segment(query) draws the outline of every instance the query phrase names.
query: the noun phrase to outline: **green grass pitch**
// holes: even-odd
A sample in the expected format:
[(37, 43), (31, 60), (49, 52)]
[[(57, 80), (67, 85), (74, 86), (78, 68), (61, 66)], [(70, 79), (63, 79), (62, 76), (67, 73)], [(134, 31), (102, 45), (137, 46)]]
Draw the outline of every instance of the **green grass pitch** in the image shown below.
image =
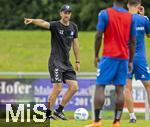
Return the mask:
[[(0, 31), (0, 36), (1, 34), (0, 41), (0, 64), (1, 72), (29, 72), (47, 72), (48, 70), (48, 60), (50, 52), (50, 32), (47, 30), (43, 31)], [(81, 72), (96, 72), (96, 70), (93, 64), (94, 52), (94, 40), (95, 32), (79, 32), (79, 38), (81, 54)], [(150, 40), (146, 39), (146, 45), (148, 62), (150, 63)], [(72, 51), (71, 52), (71, 60), (74, 65), (74, 57)]]
[[(6, 124), (5, 119), (0, 119), (0, 123), (1, 127), (12, 127), (10, 126), (17, 127), (22, 127), (20, 126), (25, 127), (83, 127), (88, 124), (92, 122), (91, 120), (81, 121), (77, 120), (79, 121), (73, 119), (73, 113), (75, 112), (71, 111), (67, 111), (66, 113), (65, 111), (66, 116), (70, 119), (67, 121), (58, 120), (54, 121), (46, 121), (43, 123), (36, 123), (32, 121), (33, 122), (27, 123), (28, 122), (20, 123), (22, 122), (13, 123), (11, 119), (10, 122), (11, 123), (7, 123)], [(121, 127), (149, 127), (150, 123), (150, 121), (145, 121), (144, 118), (144, 113), (136, 113), (137, 119), (137, 123), (133, 124), (129, 123), (129, 118), (128, 113), (123, 113), (122, 119), (121, 122)], [(114, 115), (112, 111), (104, 111), (103, 114), (103, 119), (102, 124), (103, 122), (103, 127), (111, 127), (112, 122), (113, 118), (113, 114)], [(90, 115), (91, 117), (91, 112)]]
[[(72, 120), (66, 121), (60, 121), (62, 120), (52, 121), (50, 123), (50, 127), (83, 127), (88, 124), (92, 122), (91, 120), (83, 121), (81, 121), (73, 120), (73, 112), (66, 112), (66, 114), (65, 112), (66, 116), (70, 118)], [(144, 114), (142, 113), (136, 113), (137, 119), (137, 123), (133, 124), (129, 123), (129, 117), (128, 113), (123, 113), (122, 119), (121, 122), (121, 127), (150, 127), (150, 121), (145, 121), (144, 118)], [(103, 117), (103, 122), (102, 120), (103, 126), (104, 127), (111, 127), (114, 113), (111, 111), (104, 111), (102, 115)], [(90, 115), (91, 117), (91, 114)]]
[[(49, 31), (0, 31), (0, 36), (1, 34), (0, 41), (0, 64), (1, 72), (47, 72), (48, 70), (48, 60), (50, 52), (50, 35)], [(95, 32), (80, 32), (79, 34), (79, 38), (81, 54), (81, 72), (96, 72), (96, 70), (93, 64), (94, 52), (94, 38)], [(71, 118), (71, 120), (67, 121), (60, 121), (60, 120), (49, 122), (49, 121), (45, 123), (37, 124), (33, 122), (29, 123), (5, 123), (5, 119), (0, 119), (0, 127), (50, 127), (83, 127), (91, 122), (90, 120), (86, 121), (76, 121)], [(128, 117), (123, 119), (121, 122), (121, 127), (150, 127), (150, 121), (146, 121), (142, 119), (139, 119), (136, 124), (129, 124), (128, 121)], [(150, 39), (146, 39), (146, 52), (148, 60), (149, 65), (150, 63)], [(110, 127), (112, 122), (109, 117), (108, 119), (104, 120), (103, 123), (103, 127)], [(73, 64), (74, 62), (74, 58), (72, 50), (71, 52), (71, 60)], [(142, 116), (140, 114), (138, 118)], [(71, 114), (72, 118), (73, 114)], [(141, 117), (144, 118), (144, 116)]]
[[(9, 122), (11, 123), (6, 123), (4, 119), (0, 119), (0, 126), (3, 127), (84, 127), (86, 125), (91, 123), (92, 122), (91, 120), (81, 121), (72, 120), (64, 121), (60, 120), (54, 121), (47, 121), (43, 123), (37, 123), (33, 122), (29, 123), (25, 122), (24, 123), (16, 122), (18, 123)], [(121, 120), (121, 127), (149, 127), (150, 123), (150, 121), (140, 120), (137, 121), (137, 123), (132, 124), (127, 121), (129, 120)], [(103, 127), (111, 127), (112, 121), (113, 120), (104, 120), (102, 121)]]
[[(50, 122), (50, 127), (83, 127), (88, 124), (92, 122), (90, 120), (86, 121), (80, 121), (70, 120), (68, 121), (54, 121)], [(122, 120), (121, 123), (121, 127), (148, 127), (150, 126), (150, 122), (148, 121), (140, 120), (136, 122), (138, 123), (132, 124), (127, 121), (129, 120)], [(101, 127), (111, 127), (112, 123), (112, 120), (103, 120), (102, 123), (103, 126)]]
[[(59, 120), (55, 121), (49, 121), (42, 123), (33, 123), (35, 122), (28, 123), (24, 122), (26, 123), (15, 123), (9, 122), (11, 123), (5, 123), (4, 120), (0, 119), (0, 126), (3, 127), (83, 127), (88, 124), (91, 123), (91, 120), (83, 121), (78, 121), (74, 120), (64, 121)], [(149, 121), (142, 120), (136, 121), (138, 122), (134, 124), (128, 123), (128, 120), (122, 120), (121, 123), (121, 127), (149, 127), (150, 123)], [(104, 120), (102, 121), (103, 127), (111, 127), (112, 121), (113, 120)]]

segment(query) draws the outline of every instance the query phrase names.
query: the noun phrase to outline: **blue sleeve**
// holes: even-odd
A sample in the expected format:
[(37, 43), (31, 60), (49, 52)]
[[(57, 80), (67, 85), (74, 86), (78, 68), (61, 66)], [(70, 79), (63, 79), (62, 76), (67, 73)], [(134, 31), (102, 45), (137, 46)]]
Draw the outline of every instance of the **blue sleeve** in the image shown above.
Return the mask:
[(136, 38), (136, 20), (133, 14), (132, 16), (132, 20), (130, 32), (130, 37), (132, 38)]
[(150, 34), (150, 21), (148, 17), (146, 15), (145, 18), (145, 32), (146, 34)]
[(98, 31), (104, 31), (106, 29), (108, 22), (108, 15), (106, 10), (102, 10), (99, 14), (98, 16), (98, 20), (97, 27), (96, 27)]

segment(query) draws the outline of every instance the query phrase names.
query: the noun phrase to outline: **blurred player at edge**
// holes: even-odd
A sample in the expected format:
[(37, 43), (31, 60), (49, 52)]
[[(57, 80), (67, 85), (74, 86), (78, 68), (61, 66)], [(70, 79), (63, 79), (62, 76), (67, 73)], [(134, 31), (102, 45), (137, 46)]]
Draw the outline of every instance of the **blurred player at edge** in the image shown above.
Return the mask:
[[(101, 116), (99, 116), (102, 110), (104, 104), (105, 96), (104, 94), (105, 86), (110, 84), (114, 84), (115, 86), (116, 99), (115, 100), (115, 115), (114, 120), (112, 124), (112, 127), (120, 127), (120, 120), (121, 118), (124, 105), (124, 87), (126, 84), (127, 75), (128, 71), (128, 65), (129, 67), (129, 71), (132, 71), (132, 62), (135, 49), (136, 37), (136, 25), (134, 20), (132, 16), (128, 11), (123, 8), (126, 2), (126, 0), (114, 0), (113, 6), (112, 8), (108, 8), (100, 12), (98, 17), (97, 32), (95, 40), (95, 65), (97, 68), (97, 61), (98, 63), (97, 76), (94, 103), (95, 109), (94, 114), (95, 112), (95, 118), (93, 123), (86, 126), (84, 127), (102, 127), (102, 120)], [(104, 44), (103, 55), (101, 59), (99, 59), (99, 51), (101, 47), (103, 32), (104, 34)], [(129, 56), (129, 52), (130, 50), (130, 54)], [(128, 63), (129, 60), (129, 65)]]
[[(54, 115), (55, 116), (63, 120), (67, 120), (63, 112), (64, 106), (69, 102), (73, 95), (77, 92), (78, 88), (78, 84), (76, 80), (76, 73), (73, 68), (69, 60), (69, 52), (71, 48), (72, 45), (73, 47), (74, 53), (76, 61), (75, 66), (75, 68), (79, 73), (80, 69), (80, 57), (78, 39), (78, 29), (76, 24), (70, 21), (71, 16), (72, 14), (72, 10), (70, 6), (68, 5), (63, 5), (60, 10), (60, 15), (61, 19), (58, 21), (54, 21), (48, 22), (41, 19), (31, 19), (25, 18), (25, 24), (33, 24), (50, 30), (51, 32), (51, 52), (49, 60), (49, 70), (51, 78), (51, 81), (53, 85), (53, 88), (48, 100), (48, 108), (46, 113), (47, 119), (55, 119)], [(60, 104), (58, 108), (54, 111), (53, 116), (52, 113), (52, 107), (54, 106), (56, 99), (61, 91), (62, 89), (62, 82), (66, 83), (68, 85), (68, 89), (64, 95)]]
[[(137, 80), (141, 80), (147, 92), (149, 104), (150, 106), (150, 70), (147, 63), (145, 51), (145, 35), (146, 33), (147, 37), (150, 37), (150, 22), (148, 18), (144, 16), (144, 7), (141, 6), (141, 0), (128, 0), (128, 4), (127, 4), (129, 11), (130, 12), (132, 13), (134, 18), (135, 18), (137, 27), (136, 28), (137, 32), (137, 36), (136, 49), (133, 62), (133, 70), (132, 72), (128, 74), (128, 79), (127, 84), (125, 90), (125, 99), (126, 103), (129, 113), (130, 119), (130, 123), (135, 123), (136, 121), (136, 117), (134, 113), (133, 106), (132, 88), (132, 79), (134, 74), (136, 79)], [(138, 14), (139, 13), (141, 14)]]

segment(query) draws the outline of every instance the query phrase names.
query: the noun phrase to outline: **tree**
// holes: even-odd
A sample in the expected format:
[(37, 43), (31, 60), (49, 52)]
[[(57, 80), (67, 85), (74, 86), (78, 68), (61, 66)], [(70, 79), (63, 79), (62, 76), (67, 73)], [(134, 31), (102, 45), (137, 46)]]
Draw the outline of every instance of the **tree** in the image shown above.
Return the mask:
[[(103, 9), (112, 5), (112, 1), (108, 0), (0, 0), (0, 29), (35, 29), (40, 28), (32, 25), (31, 24), (28, 28), (24, 25), (23, 21), (25, 17), (34, 18), (40, 18), (49, 21), (54, 20), (58, 20), (59, 18), (58, 11), (62, 5), (67, 3), (71, 5), (73, 9), (73, 15), (72, 20), (78, 24), (79, 28), (79, 30), (95, 30), (95, 28), (97, 21), (98, 13)], [(143, 4), (146, 9), (146, 15), (150, 16), (150, 10), (149, 5), (150, 7), (150, 1), (144, 0), (143, 0)]]

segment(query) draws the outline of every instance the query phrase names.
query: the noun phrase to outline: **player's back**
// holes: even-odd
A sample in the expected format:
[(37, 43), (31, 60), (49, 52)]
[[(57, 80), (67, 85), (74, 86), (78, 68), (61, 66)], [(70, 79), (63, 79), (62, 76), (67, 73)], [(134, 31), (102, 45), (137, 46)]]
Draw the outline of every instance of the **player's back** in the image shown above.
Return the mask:
[(145, 17), (138, 14), (135, 14), (133, 15), (135, 20), (136, 20), (136, 28), (137, 34), (136, 39), (137, 37), (136, 49), (135, 58), (139, 59), (140, 58), (145, 59), (145, 38), (146, 28), (147, 20), (149, 20)]
[(106, 30), (105, 28), (104, 37), (104, 49), (103, 56), (113, 57), (117, 58), (128, 59), (129, 55), (128, 47), (128, 43), (130, 38), (130, 29), (132, 21), (132, 15), (126, 11), (126, 10), (122, 8), (120, 11), (113, 8), (109, 8), (107, 9), (108, 17), (108, 24)]

